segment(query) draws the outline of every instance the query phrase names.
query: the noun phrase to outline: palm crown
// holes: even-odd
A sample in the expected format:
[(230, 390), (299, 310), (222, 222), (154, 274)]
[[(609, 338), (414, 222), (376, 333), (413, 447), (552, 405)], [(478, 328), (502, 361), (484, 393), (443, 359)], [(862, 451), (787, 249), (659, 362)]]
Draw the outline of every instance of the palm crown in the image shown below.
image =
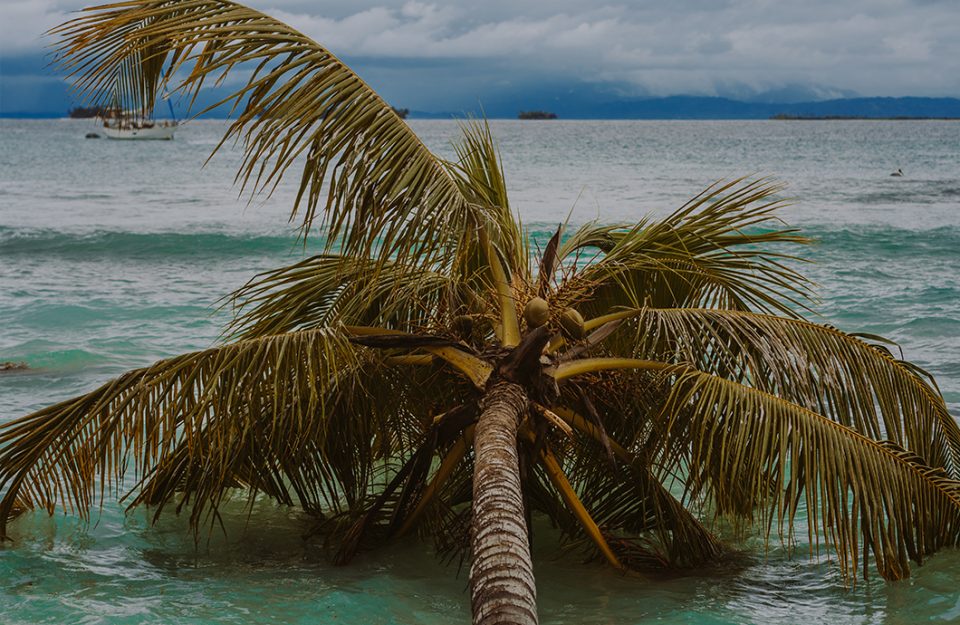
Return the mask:
[[(187, 509), (196, 528), (215, 523), (222, 498), (238, 489), (300, 506), (319, 517), (315, 531), (335, 539), (337, 560), (346, 561), (358, 549), (417, 529), (445, 552), (473, 553), (474, 618), (481, 622), (499, 609), (535, 619), (525, 516), (535, 510), (618, 568), (690, 566), (718, 557), (724, 548), (708, 520), (730, 515), (788, 535), (799, 507), (806, 507), (811, 535), (827, 537), (845, 574), (874, 565), (889, 580), (909, 575), (909, 564), (960, 538), (960, 430), (925, 372), (891, 355), (878, 337), (855, 335), (803, 319), (812, 291), (786, 250), (808, 241), (775, 221), (777, 185), (764, 180), (739, 180), (713, 186), (664, 219), (557, 231), (536, 254), (511, 209), (495, 144), (485, 122), (465, 122), (453, 163), (436, 158), (381, 98), (325, 48), (270, 17), (225, 0), (136, 0), (94, 9), (60, 27), (59, 59), (87, 98), (133, 108), (151, 103), (159, 82), (194, 97), (203, 83), (238, 66), (255, 68), (243, 87), (225, 99), (237, 113), (223, 140), (240, 139), (245, 157), (237, 179), (255, 191), (272, 190), (292, 167), (299, 172), (299, 191), (291, 218), (323, 233), (324, 253), (257, 277), (233, 295), (238, 313), (222, 345), (134, 370), (94, 391), (11, 422), (0, 431), (0, 531), (18, 511), (62, 505), (82, 515), (130, 470), (138, 477), (130, 504)], [(500, 609), (498, 591), (527, 595)], [(490, 570), (509, 555), (517, 573)]]

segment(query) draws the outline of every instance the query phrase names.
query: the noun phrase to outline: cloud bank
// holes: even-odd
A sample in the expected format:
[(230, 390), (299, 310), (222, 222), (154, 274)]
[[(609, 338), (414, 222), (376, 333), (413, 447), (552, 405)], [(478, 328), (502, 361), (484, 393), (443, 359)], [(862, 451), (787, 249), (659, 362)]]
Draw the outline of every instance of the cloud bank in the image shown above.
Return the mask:
[(954, 1), (866, 0), (787, 2), (752, 0), (611, 3), (584, 9), (584, 3), (517, 0), (513, 2), (467, 3), (368, 3), (345, 12), (333, 3), (287, 2), (254, 2), (345, 56), (367, 59), (461, 62), (470, 65), (485, 63), (509, 73), (557, 76), (634, 86), (643, 94), (665, 95), (680, 93), (720, 95), (735, 86), (763, 91), (791, 84), (806, 84), (829, 87), (871, 95), (960, 95), (960, 14)]
[[(326, 45), (392, 98), (418, 108), (429, 102), (448, 108), (494, 94), (547, 85), (592, 85), (623, 96), (684, 94), (721, 95), (740, 98), (783, 97), (829, 98), (856, 93), (864, 96), (889, 95), (960, 96), (960, 14), (953, 0), (808, 0), (804, 3), (769, 0), (714, 0), (613, 2), (591, 6), (567, 0), (490, 0), (486, 3), (411, 1), (248, 0), (248, 4), (284, 20)], [(4, 59), (39, 58), (46, 40), (40, 34), (85, 4), (82, 0), (5, 0), (0, 6), (0, 54)], [(11, 80), (11, 68), (24, 64), (0, 63), (5, 82)]]

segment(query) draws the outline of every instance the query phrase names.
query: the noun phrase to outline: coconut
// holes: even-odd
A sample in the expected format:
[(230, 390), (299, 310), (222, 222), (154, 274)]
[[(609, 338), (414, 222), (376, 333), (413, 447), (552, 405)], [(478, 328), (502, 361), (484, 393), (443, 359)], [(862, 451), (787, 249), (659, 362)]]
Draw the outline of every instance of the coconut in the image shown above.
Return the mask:
[(561, 315), (559, 321), (562, 331), (567, 338), (578, 340), (583, 339), (585, 335), (584, 320), (579, 312), (572, 308), (567, 308)]
[(524, 309), (524, 317), (529, 327), (534, 328), (544, 325), (549, 319), (549, 309), (548, 304), (543, 298), (535, 297), (528, 301)]
[(462, 340), (468, 340), (472, 337), (474, 325), (473, 318), (467, 315), (459, 315), (454, 317), (451, 323), (451, 331), (456, 337)]

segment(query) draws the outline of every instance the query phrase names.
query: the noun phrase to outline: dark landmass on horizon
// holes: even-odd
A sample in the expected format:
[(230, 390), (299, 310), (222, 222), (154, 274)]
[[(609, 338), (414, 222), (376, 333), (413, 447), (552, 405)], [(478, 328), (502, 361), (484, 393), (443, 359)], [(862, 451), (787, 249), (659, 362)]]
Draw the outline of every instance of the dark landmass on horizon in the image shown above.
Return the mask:
[(533, 110), (529, 111), (520, 111), (517, 116), (517, 119), (524, 120), (553, 120), (558, 118), (557, 114), (549, 111), (537, 110)]
[(81, 119), (101, 117), (109, 113), (112, 109), (102, 106), (95, 106), (91, 107), (74, 107), (68, 111), (68, 117), (76, 119)]
[[(473, 110), (451, 111), (433, 111), (409, 110), (409, 119), (446, 119), (485, 114), (489, 119), (516, 119), (520, 111), (547, 110), (566, 120), (751, 120), (770, 119), (813, 120), (836, 119), (914, 120), (937, 120), (960, 119), (960, 98), (902, 97), (863, 97), (792, 103), (749, 102), (717, 97), (685, 96), (626, 99), (604, 102), (575, 99), (567, 104), (560, 98), (544, 103), (532, 102), (502, 103)], [(30, 112), (15, 112), (1, 111), (0, 117), (23, 119), (67, 118), (68, 111)], [(227, 117), (214, 111), (202, 117), (215, 119)]]

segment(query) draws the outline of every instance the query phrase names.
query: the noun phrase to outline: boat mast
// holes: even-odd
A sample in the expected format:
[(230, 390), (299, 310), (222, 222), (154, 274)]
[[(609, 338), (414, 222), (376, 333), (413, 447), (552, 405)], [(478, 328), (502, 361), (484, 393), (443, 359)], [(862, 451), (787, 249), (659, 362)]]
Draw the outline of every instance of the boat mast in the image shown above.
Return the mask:
[(167, 102), (172, 120), (175, 124), (177, 122), (177, 118), (171, 103), (169, 94), (164, 94), (163, 99)]

